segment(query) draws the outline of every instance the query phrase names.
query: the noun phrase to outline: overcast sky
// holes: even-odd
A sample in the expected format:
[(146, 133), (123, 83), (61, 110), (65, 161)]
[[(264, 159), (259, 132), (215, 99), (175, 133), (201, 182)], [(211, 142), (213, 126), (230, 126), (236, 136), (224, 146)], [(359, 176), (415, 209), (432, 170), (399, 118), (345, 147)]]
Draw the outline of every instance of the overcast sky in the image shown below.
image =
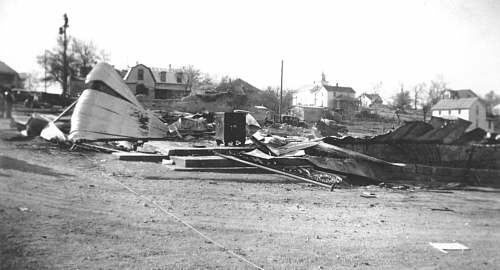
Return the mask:
[(40, 69), (35, 58), (46, 49), (54, 47), (59, 27), (63, 22), (62, 15), (67, 12), (69, 19), (68, 33), (80, 39), (91, 40), (100, 48), (110, 53), (110, 63), (119, 68), (126, 68), (138, 62), (157, 67), (193, 65), (205, 72), (219, 76), (239, 77), (260, 88), (280, 85), (280, 61), (284, 59), (284, 88), (292, 89), (320, 80), (322, 71), (330, 83), (353, 87), (359, 93), (372, 91), (374, 85), (382, 81), (379, 93), (386, 97), (392, 96), (402, 82), (408, 88), (417, 83), (433, 79), (437, 74), (441, 74), (450, 87), (456, 89), (472, 89), (482, 95), (491, 90), (500, 94), (500, 0), (433, 1), (310, 1), (233, 0), (165, 1), (108, 1), (98, 0), (72, 1), (0, 0), (0, 59), (19, 72), (29, 72)]

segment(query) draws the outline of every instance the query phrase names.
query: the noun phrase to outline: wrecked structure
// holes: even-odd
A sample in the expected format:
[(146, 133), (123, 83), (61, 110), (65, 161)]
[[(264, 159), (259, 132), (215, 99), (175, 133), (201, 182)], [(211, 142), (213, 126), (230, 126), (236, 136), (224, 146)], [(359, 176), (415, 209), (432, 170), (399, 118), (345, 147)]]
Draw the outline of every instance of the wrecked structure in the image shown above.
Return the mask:
[(89, 86), (81, 95), (77, 101), (71, 119), (71, 129), (68, 137), (70, 141), (87, 140), (114, 139), (137, 139), (160, 138), (165, 137), (168, 132), (168, 127), (156, 116), (145, 110), (113, 68), (109, 64), (101, 63), (96, 65), (88, 75), (86, 82)]
[[(372, 184), (388, 181), (406, 181), (410, 180), (439, 181), (457, 180), (458, 175), (466, 183), (480, 184), (485, 183), (494, 184), (500, 173), (500, 147), (484, 141), (485, 132), (480, 130), (466, 131), (471, 123), (462, 119), (450, 120), (434, 117), (427, 123), (418, 121), (410, 122), (389, 133), (368, 138), (341, 137), (342, 127), (324, 122), (334, 135), (326, 138), (293, 136), (286, 132), (278, 135), (269, 129), (261, 129), (258, 121), (245, 111), (195, 115), (182, 113), (176, 118), (158, 116), (151, 111), (145, 110), (110, 64), (100, 63), (87, 76), (87, 87), (77, 101), (56, 117), (43, 117), (30, 123), (36, 123), (41, 136), (46, 139), (69, 142), (75, 148), (90, 142), (129, 141), (137, 146), (149, 140), (172, 140), (183, 138), (183, 134), (206, 136), (220, 144), (233, 143), (231, 148), (219, 146), (201, 151), (189, 150), (190, 155), (202, 155), (215, 159), (225, 158), (246, 166), (252, 166), (307, 182), (329, 187), (348, 184)], [(180, 152), (169, 148), (161, 157), (171, 161)], [(72, 111), (70, 125), (63, 130), (58, 122)], [(34, 128), (28, 135), (36, 135)], [(119, 151), (109, 148), (105, 151)], [(26, 130), (30, 129), (29, 120)], [(128, 147), (128, 151), (137, 147)]]

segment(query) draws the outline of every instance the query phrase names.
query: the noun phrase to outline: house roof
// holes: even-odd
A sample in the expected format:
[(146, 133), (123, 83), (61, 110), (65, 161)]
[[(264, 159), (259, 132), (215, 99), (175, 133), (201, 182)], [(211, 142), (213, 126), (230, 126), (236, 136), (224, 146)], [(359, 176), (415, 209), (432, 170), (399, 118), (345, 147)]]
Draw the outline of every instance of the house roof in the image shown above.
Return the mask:
[(367, 97), (371, 100), (374, 101), (374, 100), (378, 100), (378, 99), (382, 100), (382, 99), (379, 94), (376, 93), (372, 94), (363, 93), (360, 97), (362, 96), (366, 96)]
[(4, 62), (0, 61), (0, 73), (5, 74), (14, 74), (14, 75), (18, 74), (17, 72), (6, 64)]
[(355, 93), (355, 91), (350, 87), (332, 86), (331, 85), (323, 84), (323, 85), (327, 91), (335, 92), (348, 93)]
[(449, 91), (454, 94), (454, 97), (460, 99), (464, 98), (468, 98), (479, 97), (470, 89), (466, 89), (456, 90), (448, 89), (445, 91)]
[[(153, 75), (156, 82), (161, 83), (170, 83), (177, 84), (177, 73), (182, 73), (182, 71), (180, 70), (176, 70), (165, 68), (151, 67), (150, 69)], [(166, 81), (162, 81), (161, 78), (161, 73), (165, 71), (166, 77)], [(184, 77), (183, 80), (185, 80)]]
[(470, 98), (450, 99), (442, 99), (430, 109), (433, 110), (437, 110), (456, 109), (468, 109), (472, 106), (474, 102), (479, 101), (479, 98), (475, 97), (474, 98)]
[[(150, 72), (153, 77), (154, 81), (157, 83), (163, 83), (178, 84), (176, 75), (178, 72), (182, 72), (181, 70), (177, 69), (159, 68), (155, 67), (149, 67), (143, 64), (138, 64), (135, 66), (130, 68), (127, 72), (124, 77), (124, 80), (127, 80), (131, 72), (131, 70), (140, 66), (144, 67), (146, 69)], [(161, 78), (161, 72), (166, 72), (166, 81), (162, 81)], [(187, 79), (183, 78), (184, 82)]]

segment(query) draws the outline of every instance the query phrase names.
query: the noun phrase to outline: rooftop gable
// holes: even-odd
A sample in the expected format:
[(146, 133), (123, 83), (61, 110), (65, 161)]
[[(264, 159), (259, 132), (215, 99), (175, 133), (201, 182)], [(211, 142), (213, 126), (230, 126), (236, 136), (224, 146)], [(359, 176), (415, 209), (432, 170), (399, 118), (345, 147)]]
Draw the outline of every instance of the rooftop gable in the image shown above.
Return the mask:
[(0, 73), (4, 74), (8, 74), (17, 75), (18, 73), (13, 69), (6, 64), (4, 62), (0, 61)]
[(373, 101), (378, 100), (382, 100), (382, 99), (379, 94), (376, 93), (372, 94), (364, 93), (359, 97), (365, 96), (371, 100)]
[[(143, 64), (137, 64), (136, 66), (129, 68), (129, 69), (124, 77), (124, 80), (127, 80), (130, 75), (132, 70), (138, 68), (142, 68), (147, 70), (151, 75), (155, 83), (163, 83), (180, 84), (178, 83), (177, 82), (177, 74), (181, 73), (182, 75), (182, 84), (183, 84), (187, 81), (186, 76), (182, 70), (178, 69), (161, 68), (155, 67), (151, 67), (151, 68)], [(161, 73), (165, 71), (165, 81), (161, 81)]]
[(470, 98), (477, 97), (479, 96), (470, 89), (465, 89), (457, 90), (447, 89), (444, 91), (448, 91), (452, 94), (452, 98), (456, 98), (460, 99), (465, 98)]
[(331, 92), (348, 93), (355, 93), (355, 91), (351, 87), (333, 86), (325, 84), (323, 84), (323, 86), (327, 91)]

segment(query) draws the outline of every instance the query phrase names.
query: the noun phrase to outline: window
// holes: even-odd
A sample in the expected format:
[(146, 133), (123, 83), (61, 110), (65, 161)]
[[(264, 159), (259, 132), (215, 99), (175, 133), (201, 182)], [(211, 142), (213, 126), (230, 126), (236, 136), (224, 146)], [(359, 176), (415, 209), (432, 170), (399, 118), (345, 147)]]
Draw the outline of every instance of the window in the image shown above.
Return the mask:
[(478, 117), (479, 113), (479, 106), (477, 106), (476, 109), (476, 114)]
[(169, 92), (167, 90), (161, 89), (155, 89), (155, 99), (167, 99), (169, 96)]
[(143, 69), (139, 69), (138, 72), (138, 78), (137, 76), (138, 80), (144, 80), (144, 71)]
[(166, 72), (164, 71), (163, 70), (160, 74), (160, 78), (161, 82), (166, 82)]
[(143, 95), (148, 96), (149, 92), (149, 89), (143, 84), (138, 84), (136, 87), (136, 95)]
[(177, 83), (182, 83), (182, 79), (183, 75), (182, 73), (177, 73), (176, 75), (176, 79)]

